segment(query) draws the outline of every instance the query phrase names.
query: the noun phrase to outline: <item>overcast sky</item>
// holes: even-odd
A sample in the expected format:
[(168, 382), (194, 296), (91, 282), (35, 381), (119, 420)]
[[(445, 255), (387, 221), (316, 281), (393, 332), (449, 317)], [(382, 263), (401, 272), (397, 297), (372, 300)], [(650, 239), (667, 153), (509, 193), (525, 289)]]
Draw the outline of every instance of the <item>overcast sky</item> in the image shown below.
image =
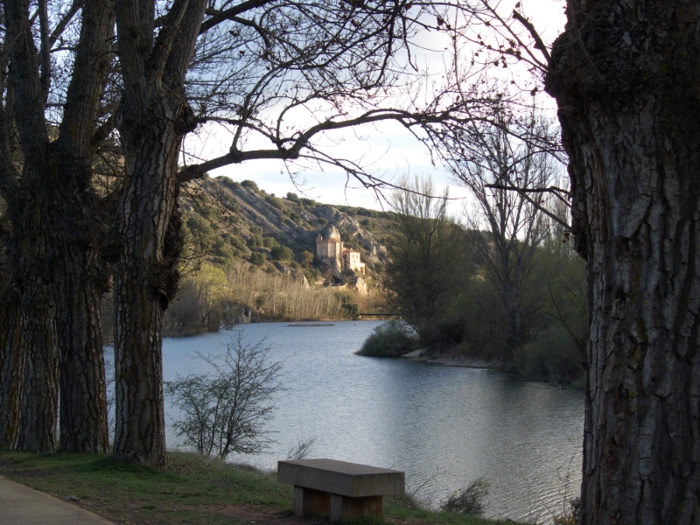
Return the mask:
[[(435, 158), (434, 166), (428, 149), (395, 123), (385, 123), (380, 126), (368, 125), (344, 134), (338, 147), (350, 158), (363, 157), (363, 164), (372, 166), (375, 173), (387, 180), (395, 181), (403, 175), (414, 176), (431, 176), (438, 187), (449, 186), (450, 196), (457, 199), (450, 204), (450, 211), (457, 216), (465, 204), (466, 190), (454, 183)], [(280, 160), (258, 160), (225, 167), (211, 172), (211, 176), (225, 175), (237, 181), (248, 179), (254, 180), (261, 189), (281, 197), (290, 191), (326, 204), (360, 206), (373, 209), (386, 208), (386, 203), (379, 201), (373, 191), (363, 188), (355, 180), (349, 180), (344, 172), (327, 168), (323, 171), (309, 169), (296, 174), (293, 182)], [(524, 10), (545, 40), (550, 43), (563, 28), (565, 21), (564, 0), (520, 0)], [(229, 138), (226, 134), (209, 132), (205, 129), (200, 131), (196, 141), (188, 140), (188, 148), (198, 150), (198, 155), (209, 156), (212, 150), (228, 150)], [(517, 0), (501, 0), (499, 11), (505, 14), (510, 13)], [(547, 95), (542, 93), (543, 103)]]

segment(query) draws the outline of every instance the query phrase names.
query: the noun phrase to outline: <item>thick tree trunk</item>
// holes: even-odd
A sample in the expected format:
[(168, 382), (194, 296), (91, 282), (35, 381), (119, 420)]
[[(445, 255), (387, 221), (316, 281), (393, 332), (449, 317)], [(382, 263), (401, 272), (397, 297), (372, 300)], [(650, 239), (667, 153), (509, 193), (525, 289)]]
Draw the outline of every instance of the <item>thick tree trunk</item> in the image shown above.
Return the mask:
[(54, 318), (54, 305), (46, 262), (46, 245), (40, 211), (26, 205), (23, 224), (19, 219), (12, 226), (17, 235), (18, 253), (10, 259), (19, 263), (12, 265), (21, 295), (25, 353), (24, 373), (22, 386), (23, 392), (20, 433), (16, 449), (23, 451), (46, 452), (55, 450), (57, 438), (58, 384), (59, 363)]
[[(61, 450), (73, 452), (105, 452), (108, 445), (105, 384), (100, 318), (100, 300), (108, 279), (97, 253), (100, 235), (98, 202), (91, 189), (92, 163), (95, 146), (109, 131), (96, 132), (111, 57), (115, 15), (112, 0), (88, 1), (83, 4), (81, 33), (73, 65), (73, 75), (64, 101), (58, 139), (51, 142), (45, 117), (45, 104), (51, 71), (48, 60), (39, 65), (38, 56), (48, 57), (47, 35), (43, 34), (41, 51), (36, 50), (28, 0), (4, 2), (7, 25), (7, 38), (10, 61), (6, 102), (13, 107), (11, 124), (5, 119), (2, 136), (5, 143), (1, 158), (3, 196), (12, 210), (13, 232), (18, 249), (13, 266), (21, 296), (26, 342), (26, 377), (24, 383), (23, 433), (18, 447), (28, 450), (53, 450), (56, 438), (57, 377), (61, 378)], [(17, 129), (23, 157), (19, 162), (6, 145)]]
[(126, 178), (121, 202), (119, 230), (120, 255), (115, 274), (115, 337), (116, 427), (114, 453), (116, 459), (161, 467), (165, 465), (165, 452), (162, 371), (162, 338), (163, 316), (177, 289), (179, 277), (177, 269), (181, 246), (180, 219), (177, 209), (177, 159), (182, 139), (195, 125), (193, 115), (184, 95), (184, 79), (191, 60), (206, 6), (207, 0), (184, 0), (173, 3), (155, 40), (153, 36), (154, 12), (145, 12), (136, 0), (116, 0), (118, 45), (125, 88), (117, 121), (125, 158)]
[(546, 89), (557, 98), (565, 146), (569, 154), (573, 201), (573, 223), (578, 251), (588, 260), (591, 332), (588, 353), (590, 371), (587, 383), (582, 497), (584, 524), (695, 524), (700, 522), (700, 237), (700, 38), (700, 3), (655, 1), (569, 1), (567, 30), (556, 43)]
[(162, 333), (164, 312), (177, 291), (178, 279), (177, 264), (180, 251), (180, 219), (176, 209), (177, 201), (176, 161), (181, 139), (174, 129), (174, 118), (166, 119), (152, 115), (142, 133), (123, 134), (129, 179), (124, 191), (119, 235), (123, 242), (115, 276), (115, 335), (116, 425), (114, 456), (118, 460), (160, 467), (165, 466), (165, 447), (162, 360)]
[(53, 288), (56, 300), (56, 329), (59, 341), (60, 359), (60, 450), (67, 452), (90, 453), (105, 453), (108, 449), (108, 433), (106, 399), (106, 387), (100, 313), (100, 302), (105, 289), (106, 275), (101, 271), (103, 265), (96, 253), (87, 243), (65, 238), (70, 229), (57, 229), (52, 246), (58, 253), (53, 266)]
[(49, 148), (54, 161), (48, 165), (56, 171), (44, 174), (43, 199), (47, 207), (46, 226), (52, 240), (51, 247), (53, 291), (56, 299), (56, 324), (59, 340), (61, 373), (60, 382), (61, 396), (60, 449), (67, 452), (102, 453), (108, 450), (108, 433), (105, 377), (100, 306), (102, 296), (108, 287), (109, 279), (105, 262), (101, 259), (98, 248), (106, 233), (104, 205), (94, 193), (92, 186), (92, 163), (97, 133), (97, 122), (111, 57), (115, 16), (112, 0), (88, 1), (83, 8), (80, 42), (74, 63), (74, 74), (67, 93), (59, 137)]
[(11, 449), (15, 447), (19, 435), (24, 354), (21, 308), (18, 294), (10, 288), (10, 283), (5, 283), (4, 289), (0, 294), (0, 449)]

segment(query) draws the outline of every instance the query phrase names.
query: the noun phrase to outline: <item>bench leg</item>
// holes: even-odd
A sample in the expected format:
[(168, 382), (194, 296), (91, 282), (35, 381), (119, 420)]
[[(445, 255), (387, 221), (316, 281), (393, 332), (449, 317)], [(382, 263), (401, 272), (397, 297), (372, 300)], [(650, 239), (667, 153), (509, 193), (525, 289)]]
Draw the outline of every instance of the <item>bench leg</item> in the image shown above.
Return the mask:
[(327, 515), (331, 513), (331, 501), (330, 494), (325, 492), (298, 486), (294, 486), (294, 512), (297, 517), (301, 517), (307, 514), (311, 513)]
[(330, 494), (330, 517), (331, 521), (344, 521), (357, 518), (365, 518), (371, 516), (379, 517), (383, 516), (383, 496), (353, 497), (342, 496), (335, 494)]

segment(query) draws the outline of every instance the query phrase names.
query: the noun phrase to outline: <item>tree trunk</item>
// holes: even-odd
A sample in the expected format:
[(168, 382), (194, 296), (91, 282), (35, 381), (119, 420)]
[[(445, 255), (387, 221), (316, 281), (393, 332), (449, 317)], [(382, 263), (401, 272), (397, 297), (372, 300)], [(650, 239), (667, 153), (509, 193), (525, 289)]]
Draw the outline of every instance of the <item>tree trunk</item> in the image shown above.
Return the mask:
[(118, 46), (124, 86), (121, 107), (116, 119), (124, 153), (126, 174), (119, 214), (119, 232), (120, 252), (115, 274), (115, 335), (116, 425), (114, 456), (119, 460), (161, 467), (165, 465), (165, 453), (162, 360), (162, 333), (164, 312), (176, 294), (179, 278), (177, 266), (181, 249), (180, 218), (177, 209), (177, 159), (183, 136), (196, 127), (194, 115), (185, 98), (184, 79), (192, 57), (206, 7), (207, 0), (185, 0), (172, 3), (154, 42), (154, 9), (146, 12), (137, 0), (116, 0)]
[(102, 453), (108, 450), (108, 432), (105, 376), (100, 308), (102, 296), (108, 288), (109, 278), (106, 266), (99, 253), (99, 246), (106, 234), (110, 214), (92, 188), (92, 164), (97, 136), (107, 134), (97, 130), (98, 117), (102, 111), (101, 102), (112, 57), (115, 15), (112, 0), (87, 1), (83, 7), (80, 41), (76, 55), (71, 82), (67, 91), (59, 137), (48, 149), (53, 161), (47, 165), (55, 171), (45, 174), (42, 197), (47, 207), (46, 226), (52, 240), (51, 245), (53, 291), (56, 299), (56, 324), (59, 340), (61, 373), (60, 382), (61, 394), (60, 449), (67, 452)]
[(59, 341), (60, 359), (60, 451), (76, 453), (105, 453), (108, 449), (108, 433), (106, 399), (106, 387), (100, 313), (101, 298), (104, 293), (107, 279), (96, 251), (85, 242), (69, 239), (70, 223), (63, 228), (55, 227), (52, 248), (57, 251), (53, 266), (53, 288), (56, 300), (56, 329)]
[(15, 275), (20, 290), (24, 333), (25, 356), (20, 434), (16, 448), (21, 451), (50, 452), (55, 450), (58, 402), (58, 376), (59, 366), (54, 317), (54, 306), (46, 262), (46, 245), (40, 211), (29, 205), (24, 208), (24, 223), (17, 221), (12, 226), (16, 233), (19, 253), (12, 257)]
[(178, 189), (176, 175), (177, 157), (182, 137), (173, 130), (175, 118), (167, 119), (152, 114), (147, 126), (134, 133), (123, 133), (128, 179), (123, 195), (119, 236), (123, 241), (115, 277), (115, 336), (116, 426), (114, 456), (118, 460), (160, 467), (165, 466), (165, 444), (162, 364), (162, 333), (164, 312), (177, 291), (178, 279), (177, 265), (180, 252), (180, 219), (176, 209)]
[[(21, 309), (20, 305), (19, 296), (11, 287), (10, 283), (4, 283), (4, 289), (0, 296), (0, 449), (13, 449), (16, 445), (19, 434), (24, 351)], [(3, 272), (7, 268), (2, 268)]]
[(695, 524), (700, 522), (700, 357), (697, 346), (700, 341), (700, 111), (699, 50), (700, 7), (698, 2), (569, 0), (567, 31), (555, 42), (546, 89), (556, 97), (568, 156), (573, 196), (573, 225), (577, 249), (588, 261), (591, 335), (588, 347), (589, 375), (587, 382), (582, 495), (584, 524)]

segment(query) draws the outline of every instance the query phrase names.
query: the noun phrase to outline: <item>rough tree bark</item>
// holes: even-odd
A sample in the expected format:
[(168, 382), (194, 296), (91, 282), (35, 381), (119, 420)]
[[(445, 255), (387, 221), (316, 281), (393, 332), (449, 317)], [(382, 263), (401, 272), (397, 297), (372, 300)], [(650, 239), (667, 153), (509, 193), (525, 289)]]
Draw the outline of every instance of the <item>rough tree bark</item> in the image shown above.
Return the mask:
[(54, 306), (46, 264), (47, 244), (39, 210), (36, 202), (24, 200), (21, 207), (22, 214), (13, 213), (13, 230), (17, 238), (17, 252), (11, 255), (14, 277), (21, 294), (20, 298), (23, 322), (25, 354), (20, 432), (16, 448), (22, 451), (45, 452), (54, 451), (57, 443), (58, 380), (59, 362), (54, 319)]
[[(22, 378), (24, 355), (22, 320), (19, 294), (12, 280), (4, 247), (0, 247), (0, 449), (11, 449), (15, 447), (19, 434), (21, 404)], [(6, 236), (2, 236), (5, 242)]]
[(15, 282), (20, 292), (25, 341), (25, 369), (20, 434), (17, 446), (18, 450), (43, 451), (55, 450), (58, 400), (58, 351), (56, 345), (53, 298), (50, 292), (50, 279), (47, 264), (47, 239), (43, 221), (44, 213), (37, 194), (46, 165), (46, 149), (49, 143), (48, 132), (44, 123), (44, 97), (39, 75), (38, 57), (31, 32), (28, 1), (6, 1), (5, 6), (6, 40), (3, 50), (9, 57), (8, 82), (12, 95), (9, 100), (14, 103), (15, 124), (22, 141), (24, 159), (20, 177), (8, 145), (8, 131), (12, 117), (3, 108), (1, 166), (1, 188), (6, 201), (14, 238), (10, 258)]
[(121, 68), (124, 79), (124, 94), (117, 122), (125, 158), (126, 178), (121, 202), (119, 232), (120, 252), (115, 272), (115, 334), (116, 426), (114, 453), (115, 459), (160, 467), (165, 465), (165, 449), (162, 372), (162, 329), (164, 312), (177, 290), (178, 279), (177, 264), (180, 250), (179, 217), (177, 210), (177, 159), (183, 136), (193, 129), (192, 114), (184, 96), (184, 80), (207, 4), (206, 0), (176, 0), (165, 18), (158, 38), (154, 40), (154, 2), (146, 2), (146, 11), (141, 11), (136, 0), (117, 0), (117, 29)]
[(692, 524), (700, 522), (700, 316), (700, 1), (670, 2), (663, 0), (568, 0), (568, 27), (554, 45), (546, 89), (557, 99), (573, 192), (573, 226), (578, 251), (588, 260), (591, 336), (588, 348), (589, 374), (586, 392), (583, 487), (583, 524)]
[(104, 221), (99, 218), (99, 200), (91, 186), (93, 153), (95, 148), (98, 116), (108, 68), (112, 58), (111, 52), (115, 18), (113, 0), (88, 1), (83, 8), (80, 41), (57, 140), (53, 146), (55, 173), (48, 174), (43, 188), (48, 210), (46, 224), (52, 240), (50, 246), (53, 290), (56, 301), (56, 325), (60, 355), (60, 449), (67, 452), (106, 452), (108, 448), (106, 391), (100, 306), (109, 281), (106, 265), (99, 253)]
[[(114, 21), (113, 1), (87, 1), (82, 11), (83, 23), (57, 139), (51, 142), (45, 114), (45, 102), (50, 81), (48, 53), (48, 24), (42, 19), (41, 51), (36, 50), (27, 0), (6, 0), (4, 4), (7, 29), (6, 50), (9, 57), (9, 73), (3, 115), (0, 189), (8, 206), (16, 248), (12, 264), (21, 298), (26, 351), (22, 431), (17, 448), (28, 450), (53, 450), (56, 444), (56, 430), (59, 370), (61, 397), (61, 450), (73, 452), (106, 452), (108, 444), (105, 383), (100, 318), (100, 299), (108, 280), (98, 253), (99, 227), (97, 199), (91, 188), (93, 154), (102, 137), (97, 131), (100, 106), (106, 80), (106, 68), (110, 60)], [(12, 124), (16, 126), (22, 158), (17, 158), (8, 148)]]

